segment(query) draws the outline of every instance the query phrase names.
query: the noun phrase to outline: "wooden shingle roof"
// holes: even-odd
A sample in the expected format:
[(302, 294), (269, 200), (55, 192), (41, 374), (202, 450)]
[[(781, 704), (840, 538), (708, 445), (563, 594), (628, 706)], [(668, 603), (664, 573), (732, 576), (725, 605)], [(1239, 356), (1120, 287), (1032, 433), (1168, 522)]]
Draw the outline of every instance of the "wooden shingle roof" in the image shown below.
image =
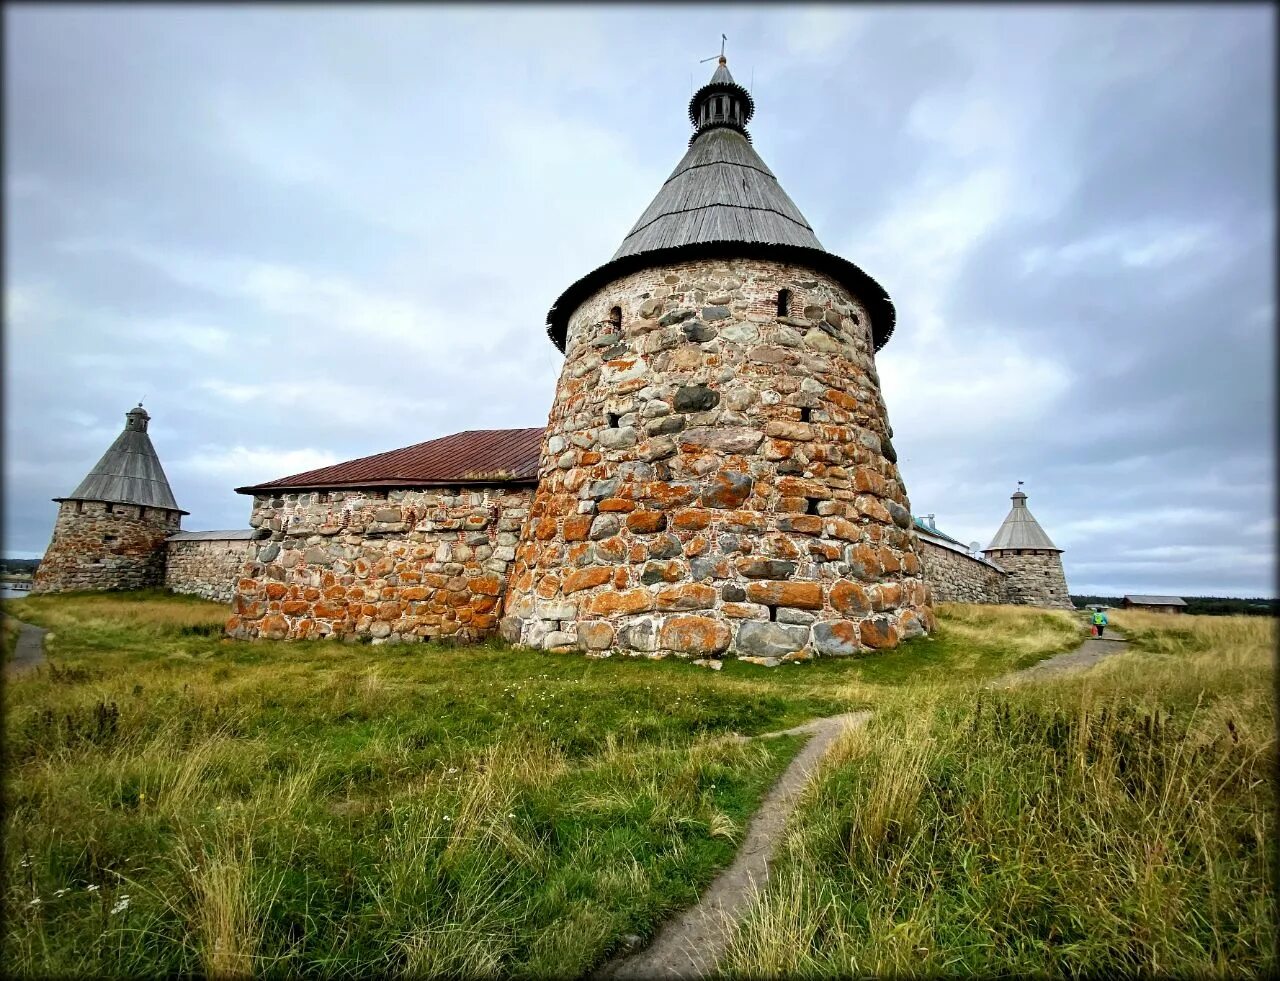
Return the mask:
[(805, 218), (743, 134), (731, 128), (715, 128), (703, 134), (690, 147), (660, 191), (624, 239), (612, 259), (667, 248), (714, 241), (783, 244), (822, 250), (821, 244)]
[(1026, 506), (1027, 495), (1019, 490), (1012, 495), (1013, 506), (991, 542), (984, 551), (1003, 549), (1031, 549), (1063, 551), (1055, 546)]
[(75, 500), (131, 504), (186, 513), (179, 508), (147, 431), (150, 417), (140, 404), (126, 413), (126, 426), (101, 458), (71, 493), (54, 501)]
[[(547, 314), (547, 332), (558, 348), (564, 352), (569, 317), (585, 298), (614, 279), (643, 268), (704, 257), (773, 259), (802, 265), (828, 275), (858, 297), (868, 308), (876, 350), (887, 342), (894, 328), (896, 312), (885, 290), (856, 265), (824, 249), (807, 220), (751, 145), (745, 124), (755, 110), (749, 94), (734, 82), (722, 60), (711, 80), (694, 95), (689, 107), (696, 132), (689, 149), (609, 261), (566, 288)], [(714, 116), (704, 110), (709, 99), (735, 98), (741, 110)]]
[(254, 485), (236, 488), (237, 493), (256, 494), (288, 490), (390, 487), (406, 488), (455, 484), (537, 483), (543, 427), (520, 429), (466, 431), (406, 447), (323, 467)]

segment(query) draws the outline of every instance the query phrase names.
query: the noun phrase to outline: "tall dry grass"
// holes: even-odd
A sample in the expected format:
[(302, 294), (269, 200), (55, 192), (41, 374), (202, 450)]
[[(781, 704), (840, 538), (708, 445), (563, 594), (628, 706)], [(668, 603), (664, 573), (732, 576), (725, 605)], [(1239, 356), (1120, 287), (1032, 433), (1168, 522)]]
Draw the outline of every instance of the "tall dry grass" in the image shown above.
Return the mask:
[(1133, 636), (1133, 653), (1106, 661), (1089, 673), (998, 693), (939, 685), (888, 696), (864, 731), (848, 735), (837, 747), (794, 818), (776, 882), (734, 942), (724, 973), (749, 977), (857, 975), (1012, 974), (1273, 976), (1276, 970), (1276, 902), (1271, 886), (1276, 859), (1274, 649), (1276, 623), (1255, 618), (1180, 618), (1177, 623), (1126, 614), (1113, 619)]
[(208, 629), (225, 611), (182, 599), (91, 597), (37, 598), (28, 615), (54, 630), (50, 666), (6, 687), (5, 930), (0, 957), (13, 976), (205, 974), (220, 977), (272, 974), (489, 976), (514, 973), (557, 976), (586, 970), (628, 933), (649, 932), (730, 860), (748, 817), (799, 741), (742, 744), (722, 738), (727, 732), (773, 730), (840, 707), (797, 673), (782, 682), (762, 672), (731, 678), (677, 664), (605, 664), (486, 648), (450, 649), (227, 642)]

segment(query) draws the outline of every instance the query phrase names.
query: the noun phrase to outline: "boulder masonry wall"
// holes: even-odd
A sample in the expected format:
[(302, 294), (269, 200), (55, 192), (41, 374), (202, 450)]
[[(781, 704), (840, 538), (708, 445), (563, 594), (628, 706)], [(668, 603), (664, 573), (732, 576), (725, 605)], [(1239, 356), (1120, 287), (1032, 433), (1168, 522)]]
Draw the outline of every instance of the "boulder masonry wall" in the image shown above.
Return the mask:
[[(875, 367), (868, 311), (828, 275), (773, 260), (735, 258), (658, 265), (619, 278), (581, 303), (569, 319), (566, 358), (548, 423), (528, 533), (517, 551), (501, 629), (507, 640), (536, 648), (707, 657), (726, 655), (769, 662), (890, 647), (931, 627), (933, 620)], [(787, 289), (789, 312), (779, 316), (779, 291)]]
[(440, 637), (475, 640), (496, 628), (501, 595), (533, 494), (531, 486), (496, 486), (390, 490), (345, 490), (256, 495), (250, 524), (270, 533), (240, 570), (226, 633), (238, 638), (299, 639), (330, 637), (348, 640), (417, 641)]
[(1005, 598), (1000, 602), (1062, 609), (1075, 609), (1069, 595), (1060, 554), (1056, 551), (1028, 549), (1008, 550), (989, 550), (987, 554), (1007, 572)]
[(258, 550), (257, 534), (253, 530), (219, 532), (181, 532), (169, 538), (166, 544), (164, 586), (173, 592), (198, 596), (218, 603), (231, 603), (245, 563), (253, 560)]
[(61, 501), (52, 538), (34, 578), (32, 593), (84, 590), (132, 590), (161, 586), (164, 579), (165, 539), (179, 529), (181, 516), (178, 511), (137, 505), (69, 499)]
[(998, 566), (922, 536), (918, 536), (920, 557), (926, 580), (929, 584), (934, 602), (949, 602), (996, 604), (1006, 603), (1005, 572)]

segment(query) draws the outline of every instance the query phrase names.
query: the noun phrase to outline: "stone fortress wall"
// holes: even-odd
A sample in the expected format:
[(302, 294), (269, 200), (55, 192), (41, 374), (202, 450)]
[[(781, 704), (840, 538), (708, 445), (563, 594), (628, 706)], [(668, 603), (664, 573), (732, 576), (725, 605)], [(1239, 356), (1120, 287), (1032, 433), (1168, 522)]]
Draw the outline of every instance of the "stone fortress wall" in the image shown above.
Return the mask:
[(1007, 549), (989, 551), (989, 556), (1007, 572), (1005, 597), (1001, 602), (1062, 609), (1073, 609), (1060, 556), (1057, 552), (1037, 549)]
[[(550, 415), (529, 529), (517, 552), (502, 630), (507, 640), (538, 648), (708, 657), (728, 654), (767, 661), (890, 647), (931, 627), (933, 619), (875, 369), (868, 311), (833, 279), (803, 267), (769, 260), (728, 259), (657, 265), (617, 279), (581, 304), (570, 319), (565, 362)], [(789, 312), (778, 315), (781, 289), (790, 290)], [(621, 308), (621, 330), (612, 327), (614, 307)]]
[(259, 547), (254, 530), (216, 532), (181, 532), (168, 538), (165, 545), (164, 586), (172, 592), (197, 596), (216, 602), (228, 604), (233, 600), (237, 583), (246, 562), (252, 561)]
[(180, 512), (159, 508), (98, 501), (64, 500), (59, 503), (59, 510), (51, 540), (34, 578), (32, 593), (75, 591), (131, 590), (162, 586), (164, 580), (165, 558), (165, 539), (180, 528)]
[(984, 559), (975, 557), (956, 547), (923, 535), (918, 535), (919, 553), (924, 571), (924, 576), (930, 587), (932, 600), (938, 602), (997, 604), (1010, 602), (1006, 587), (1007, 574), (1002, 568)]
[(326, 638), (414, 641), (440, 637), (474, 639), (495, 631), (510, 564), (533, 497), (532, 486), (446, 487), (409, 490), (322, 491), (255, 496), (250, 524), (268, 533), (239, 571), (227, 632), (231, 637), (289, 639)]

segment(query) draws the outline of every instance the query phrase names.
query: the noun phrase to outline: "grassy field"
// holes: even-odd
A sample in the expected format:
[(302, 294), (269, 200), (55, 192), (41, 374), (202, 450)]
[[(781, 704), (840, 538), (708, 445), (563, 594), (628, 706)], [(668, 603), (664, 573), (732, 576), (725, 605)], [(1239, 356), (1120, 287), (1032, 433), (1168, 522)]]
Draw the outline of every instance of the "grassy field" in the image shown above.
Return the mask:
[(882, 694), (870, 725), (838, 742), (796, 814), (775, 879), (752, 919), (739, 931), (724, 971), (728, 976), (1110, 975), (1272, 977), (1276, 975), (1276, 729), (1273, 662), (1277, 623), (1265, 618), (1167, 616), (1116, 612), (1111, 620), (1132, 638), (1130, 655), (1104, 662), (1088, 674), (998, 691), (934, 680)]
[(764, 669), (731, 661), (718, 673), (677, 661), (644, 662), (510, 651), (498, 645), (466, 647), (231, 642), (219, 636), (226, 608), (186, 598), (144, 593), (25, 598), (8, 607), (48, 630), (49, 667), (6, 685), (4, 964), (13, 975), (185, 973), (283, 975), (576, 976), (607, 956), (629, 934), (648, 935), (731, 859), (750, 813), (799, 745), (793, 738), (741, 743), (721, 737), (778, 730), (815, 716), (881, 703), (896, 691), (990, 677), (1075, 645), (1083, 628), (1068, 615), (1002, 608), (945, 609), (939, 634), (876, 657)]

